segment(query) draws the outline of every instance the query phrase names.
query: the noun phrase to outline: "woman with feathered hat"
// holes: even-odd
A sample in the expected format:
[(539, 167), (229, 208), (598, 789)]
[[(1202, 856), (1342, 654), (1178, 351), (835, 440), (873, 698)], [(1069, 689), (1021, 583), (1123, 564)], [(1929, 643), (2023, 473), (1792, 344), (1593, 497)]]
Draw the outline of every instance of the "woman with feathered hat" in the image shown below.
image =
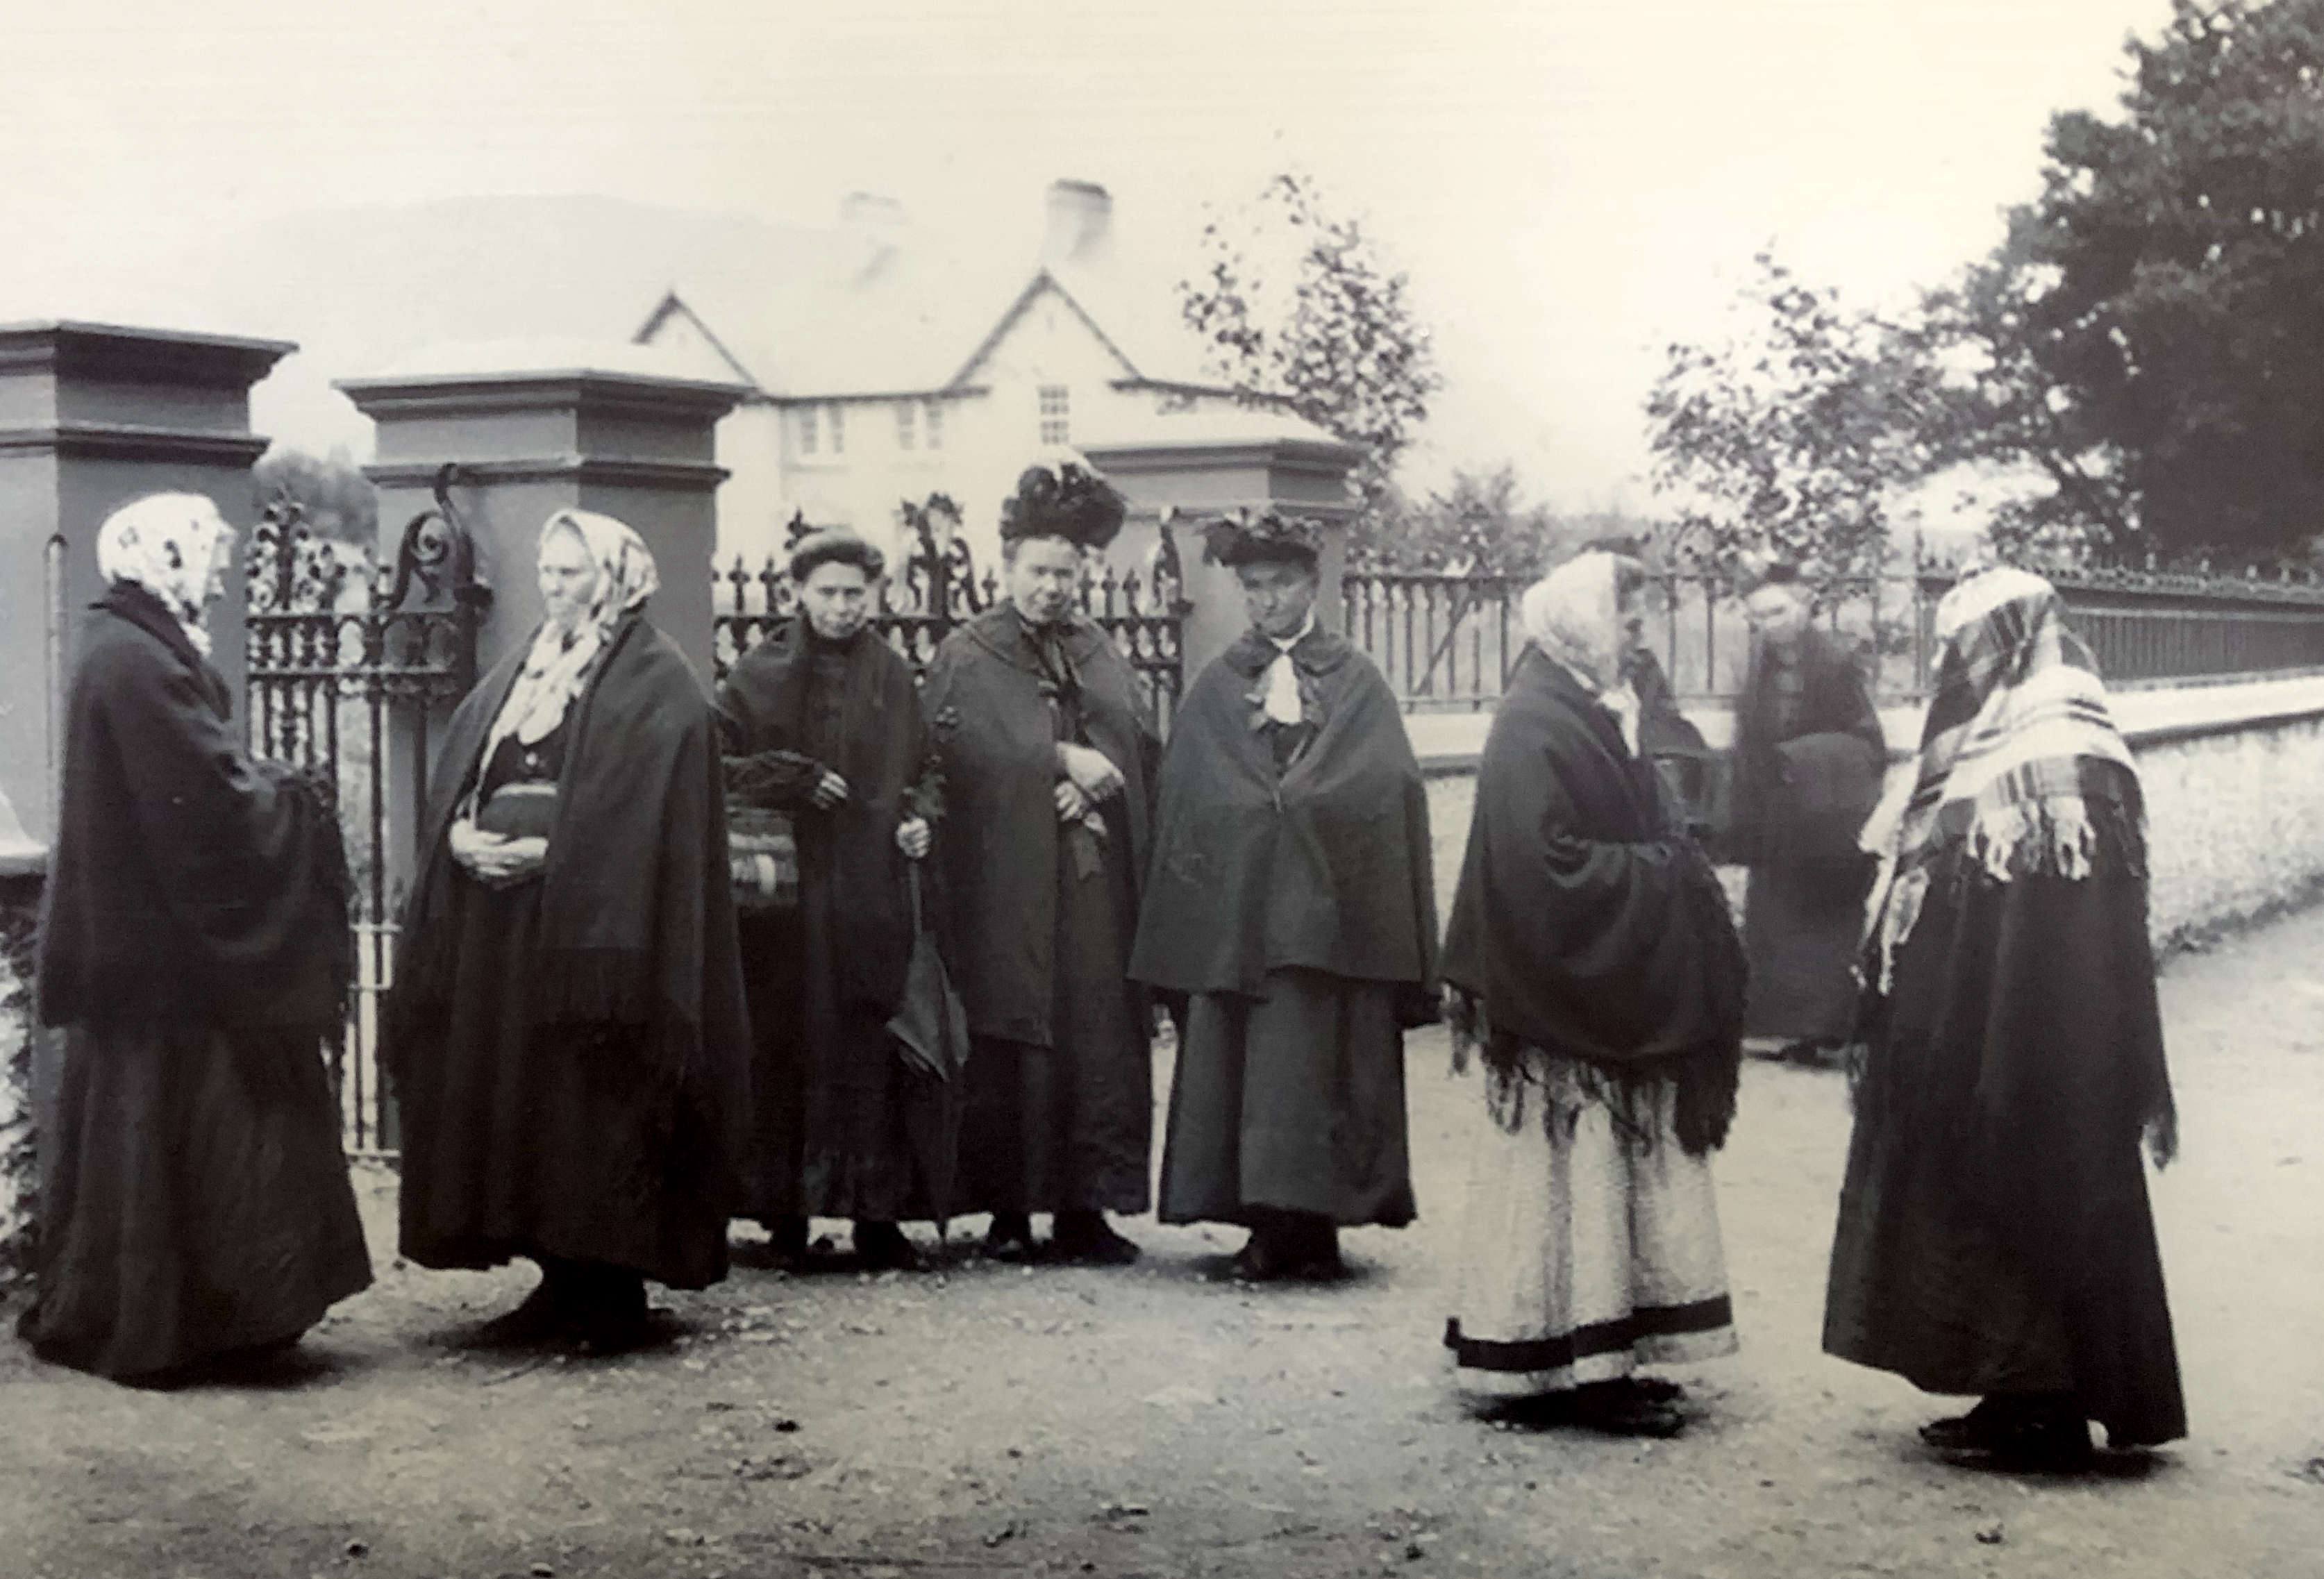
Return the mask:
[(1032, 1214), (1054, 1213), (1053, 1251), (1065, 1259), (1119, 1264), (1137, 1259), (1139, 1248), (1111, 1227), (1104, 1214), (1147, 1210), (1152, 1107), (1148, 1004), (1125, 976), (1148, 838), (1152, 764), (1159, 745), (1134, 673), (1106, 632), (1078, 611), (1086, 557), (1111, 542), (1125, 515), (1121, 495), (1076, 460), (1028, 467), (1001, 512), (1007, 600), (950, 634), (932, 660), (923, 696), (944, 769), (948, 832), (939, 849), (954, 935), (951, 957), (975, 1044), (965, 1073), (966, 1109), (960, 1160), (963, 1210), (992, 1214), (988, 1249), (1007, 1257), (1032, 1254)]

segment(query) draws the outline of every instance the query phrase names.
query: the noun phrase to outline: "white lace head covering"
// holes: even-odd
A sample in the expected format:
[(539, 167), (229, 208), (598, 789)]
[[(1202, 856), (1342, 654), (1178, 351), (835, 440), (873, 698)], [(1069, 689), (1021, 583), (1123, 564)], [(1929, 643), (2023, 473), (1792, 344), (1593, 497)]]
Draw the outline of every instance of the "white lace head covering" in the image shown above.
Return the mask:
[(234, 531), (210, 498), (188, 492), (149, 494), (116, 510), (99, 529), (96, 548), (99, 571), (111, 585), (137, 585), (161, 602), (205, 658), (211, 653), (211, 641), (204, 622), (205, 609)]
[(1639, 703), (1623, 672), (1622, 657), (1629, 639), (1620, 606), (1626, 584), (1638, 575), (1637, 562), (1607, 551), (1590, 551), (1575, 557), (1529, 588), (1520, 602), (1520, 619), (1526, 635), (1544, 653), (1567, 669), (1615, 716), (1632, 751), (1637, 750)]
[(576, 510), (561, 510), (545, 521), (539, 541), (543, 548), (559, 532), (570, 532), (582, 541), (598, 575), (587, 610), (569, 631), (547, 619), (537, 633), (521, 671), (488, 734), (481, 761), (488, 763), (502, 740), (512, 734), (522, 744), (532, 745), (556, 728), (584, 688), (609, 638), (625, 616), (641, 607), (659, 586), (658, 572), (649, 548), (634, 531), (613, 517)]

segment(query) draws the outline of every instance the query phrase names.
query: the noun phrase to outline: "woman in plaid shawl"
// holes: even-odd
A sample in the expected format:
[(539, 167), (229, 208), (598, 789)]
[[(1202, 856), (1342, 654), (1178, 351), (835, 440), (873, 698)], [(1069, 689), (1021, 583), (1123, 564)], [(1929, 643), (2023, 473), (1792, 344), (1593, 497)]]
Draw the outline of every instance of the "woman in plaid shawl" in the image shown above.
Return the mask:
[(2112, 1448), (2168, 1442), (2185, 1434), (2185, 1414), (2139, 1145), (2143, 1134), (2159, 1166), (2172, 1150), (2172, 1116), (2147, 929), (2143, 801), (2135, 764), (2110, 719), (2100, 679), (2048, 582), (1999, 568), (1966, 577), (1938, 609), (1941, 667), (1910, 799), (1876, 816), (1863, 842), (1885, 859), (1867, 933), (1864, 1063), (1831, 1272), (1823, 1347), (1834, 1355), (1898, 1374), (1929, 1392), (1984, 1395), (1969, 1415), (1924, 1427), (1923, 1436), (1951, 1461), (2005, 1469), (2080, 1469), (2092, 1460), (2088, 1419), (2104, 1422)]

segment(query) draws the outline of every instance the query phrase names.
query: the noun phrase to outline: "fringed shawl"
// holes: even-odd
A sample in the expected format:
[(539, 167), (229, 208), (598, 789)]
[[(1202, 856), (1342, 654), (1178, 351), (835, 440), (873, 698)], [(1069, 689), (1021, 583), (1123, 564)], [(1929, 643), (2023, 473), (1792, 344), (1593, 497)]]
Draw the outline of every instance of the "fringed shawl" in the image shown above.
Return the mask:
[[(1524, 1122), (1526, 1084), (1538, 1076), (1528, 1048), (1582, 1067), (1586, 1085), (1615, 1098), (1618, 1116), (1665, 1081), (1675, 1085), (1678, 1140), (1696, 1156), (1722, 1144), (1734, 1113), (1748, 971), (1721, 887), (1702, 853), (1665, 822), (1648, 768), (1627, 747), (1615, 719), (1571, 672), (1536, 648), (1520, 659), (1489, 735), (1478, 780), (1477, 804), (1442, 961), (1457, 1040), (1474, 1039), (1494, 1080), (1494, 1108), (1506, 1125)], [(1542, 1121), (1554, 1119), (1545, 1093)]]
[(1886, 805), (1867, 825), (1861, 843), (1886, 863), (1868, 923), (1875, 985), (1884, 993), (1892, 983), (1896, 956), (1916, 924), (1932, 883), (1973, 875), (2000, 883), (2036, 873), (2080, 880), (2095, 874), (2146, 873), (2143, 801), (2132, 754), (2111, 720), (2102, 683), (2087, 649), (2065, 624), (2063, 605), (2049, 583), (2023, 571), (1997, 568), (1963, 580), (1939, 605), (1936, 631), (1944, 643), (1910, 798)]
[[(641, 617), (632, 614), (607, 638), (604, 658), (573, 709), (542, 885), (540, 949), (525, 986), (539, 1025), (622, 1025), (643, 1030), (649, 1081), (684, 1092), (728, 1123), (740, 1119), (747, 1088), (749, 1051), (725, 848), (721, 763), (708, 701), (683, 653)], [(461, 887), (448, 845), (449, 825), (482, 769), (482, 744), (525, 659), (517, 652), (478, 684), (455, 714), (440, 760), (418, 877), (404, 915), (397, 977), (388, 1017), (392, 1057), (408, 1057), (440, 1019), (451, 990)]]

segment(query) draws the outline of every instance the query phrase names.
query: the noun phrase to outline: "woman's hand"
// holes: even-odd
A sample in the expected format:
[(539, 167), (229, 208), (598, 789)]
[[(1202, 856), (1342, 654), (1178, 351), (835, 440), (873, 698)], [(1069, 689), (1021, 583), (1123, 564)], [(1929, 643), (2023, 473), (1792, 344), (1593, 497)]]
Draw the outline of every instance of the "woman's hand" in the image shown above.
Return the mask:
[(549, 841), (540, 837), (512, 838), (479, 830), (468, 818), (456, 819), (449, 832), (449, 845), (454, 859), (477, 881), (494, 889), (509, 887), (538, 875), (544, 867)]
[(1091, 802), (1073, 780), (1069, 778), (1057, 780), (1054, 787), (1054, 798), (1059, 821), (1070, 825), (1083, 820), (1091, 810)]
[(902, 821), (897, 828), (896, 840), (899, 849), (909, 860), (919, 861), (927, 855), (932, 846), (932, 833), (928, 824), (923, 817), (914, 817)]
[(1058, 743), (1057, 753), (1060, 768), (1086, 801), (1093, 803), (1103, 801), (1122, 790), (1125, 780), (1120, 770), (1103, 753), (1093, 748), (1072, 743)]
[(825, 770), (811, 792), (813, 803), (817, 809), (829, 810), (845, 802), (850, 793), (846, 780), (836, 772)]

